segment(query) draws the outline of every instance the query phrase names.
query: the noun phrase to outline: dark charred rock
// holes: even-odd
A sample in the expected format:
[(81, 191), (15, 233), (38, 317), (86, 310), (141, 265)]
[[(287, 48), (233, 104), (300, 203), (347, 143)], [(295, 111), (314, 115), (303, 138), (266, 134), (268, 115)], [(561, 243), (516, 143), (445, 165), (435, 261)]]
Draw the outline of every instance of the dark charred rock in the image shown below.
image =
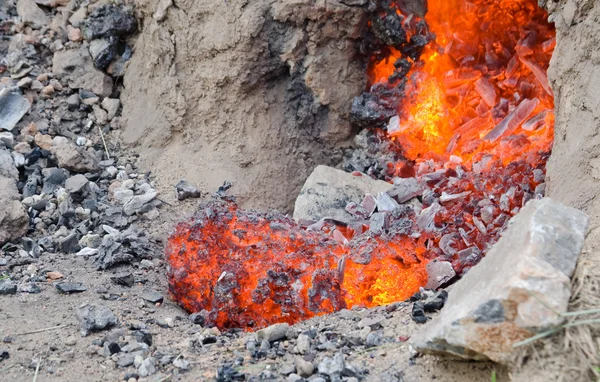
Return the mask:
[(90, 333), (88, 332), (103, 330), (115, 326), (118, 322), (117, 318), (111, 310), (102, 305), (95, 305), (85, 304), (77, 309), (77, 317), (81, 326), (81, 331), (84, 336)]
[(60, 292), (66, 294), (80, 293), (85, 291), (88, 289), (82, 285), (84, 284), (78, 283), (74, 283), (63, 282), (55, 284), (55, 288)]
[(390, 83), (395, 83), (405, 78), (408, 73), (412, 67), (412, 63), (408, 59), (404, 58), (400, 58), (395, 61), (394, 66), (396, 70), (389, 78)]
[(153, 342), (153, 339), (151, 334), (145, 331), (141, 330), (137, 330), (131, 332), (132, 337), (138, 341), (138, 342), (147, 344), (148, 346), (152, 346)]
[(351, 109), (350, 116), (351, 123), (356, 126), (362, 128), (373, 127), (384, 127), (390, 118), (396, 115), (396, 111), (378, 102), (378, 98), (374, 94), (368, 93), (364, 93), (354, 98)]
[(101, 39), (97, 39), (90, 42), (89, 51), (94, 63), (94, 66), (99, 69), (105, 69), (118, 54), (118, 42), (119, 44), (118, 37), (112, 36), (110, 37)]
[(429, 313), (437, 311), (441, 309), (444, 305), (447, 299), (448, 295), (447, 291), (442, 290), (432, 295), (427, 297), (423, 303), (424, 311)]
[(86, 19), (82, 26), (83, 37), (87, 40), (115, 36), (123, 36), (134, 33), (137, 29), (137, 21), (131, 9), (124, 6), (106, 5), (98, 8)]
[(10, 357), (9, 352), (8, 350), (4, 349), (0, 349), (0, 361), (2, 361), (9, 358)]
[(382, 43), (389, 46), (400, 46), (408, 41), (406, 31), (403, 26), (403, 17), (397, 14), (394, 9), (391, 8), (387, 10), (383, 16), (379, 13), (376, 13), (371, 20), (372, 30), (376, 38)]
[(135, 281), (133, 274), (130, 272), (122, 272), (111, 276), (111, 281), (118, 285), (127, 286), (127, 287), (131, 287), (134, 285)]
[(145, 290), (144, 290), (141, 296), (141, 298), (147, 301), (155, 304), (156, 303), (162, 303), (164, 299), (163, 295), (156, 291), (147, 289)]
[(203, 311), (194, 313), (191, 314), (188, 318), (191, 322), (197, 325), (204, 326), (208, 316), (208, 311), (204, 310)]
[(247, 380), (245, 374), (241, 372), (234, 368), (233, 364), (224, 364), (219, 366), (217, 370), (216, 377), (217, 382), (241, 381)]
[(417, 323), (422, 324), (427, 322), (428, 318), (425, 314), (424, 306), (423, 302), (419, 301), (418, 301), (413, 304), (413, 306), (411, 314), (411, 318)]
[(199, 198), (201, 195), (201, 191), (188, 182), (184, 180), (180, 180), (176, 186), (177, 196), (178, 200), (183, 200), (189, 198)]

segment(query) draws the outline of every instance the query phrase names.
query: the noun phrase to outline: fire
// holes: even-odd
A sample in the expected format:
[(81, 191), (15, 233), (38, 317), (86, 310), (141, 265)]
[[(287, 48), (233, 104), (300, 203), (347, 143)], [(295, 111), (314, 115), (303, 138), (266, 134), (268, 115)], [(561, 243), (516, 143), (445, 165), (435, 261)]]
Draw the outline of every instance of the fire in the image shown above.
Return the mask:
[[(532, 154), (549, 152), (553, 141), (553, 96), (545, 73), (548, 67), (555, 42), (554, 28), (546, 22), (547, 14), (537, 6), (535, 0), (473, 0), (428, 0), (429, 11), (424, 19), (428, 27), (426, 35), (433, 40), (424, 48), (417, 64), (413, 63), (404, 84), (404, 96), (396, 106), (397, 118), (393, 118), (387, 129), (389, 138), (400, 142), (405, 158), (418, 161), (429, 159), (446, 162), (453, 156), (467, 166), (480, 158), (479, 154), (490, 154), (502, 160), (505, 165), (523, 159), (534, 167), (540, 163)], [(389, 82), (396, 70), (395, 64), (403, 60), (413, 62), (413, 58), (394, 47), (385, 58), (372, 60), (368, 75), (376, 85), (397, 88), (397, 81)], [(399, 14), (407, 29), (416, 33), (419, 21), (414, 15), (405, 15), (393, 1), (387, 5)], [(518, 143), (511, 143), (515, 136), (521, 137)]]
[(405, 300), (428, 282), (426, 263), (435, 258), (450, 262), (459, 276), (477, 263), (499, 236), (510, 219), (529, 199), (543, 194), (545, 164), (553, 142), (553, 95), (545, 75), (555, 43), (554, 29), (534, 0), (452, 0), (406, 1), (380, 0), (369, 24), (373, 48), (367, 73), (370, 82), (369, 89), (353, 105), (360, 125), (369, 127), (399, 159), (387, 164), (384, 180), (414, 176), (422, 189), (422, 210), (406, 206), (384, 215), (384, 232), (374, 233), (368, 229), (368, 216), (346, 223), (323, 220), (305, 228), (282, 214), (243, 211), (231, 200), (215, 200), (204, 205), (191, 221), (179, 223), (167, 246), (170, 290), (175, 300), (189, 312), (203, 312), (208, 323), (223, 328), (259, 328), (277, 322), (293, 323), (313, 316), (356, 306), (370, 307)]

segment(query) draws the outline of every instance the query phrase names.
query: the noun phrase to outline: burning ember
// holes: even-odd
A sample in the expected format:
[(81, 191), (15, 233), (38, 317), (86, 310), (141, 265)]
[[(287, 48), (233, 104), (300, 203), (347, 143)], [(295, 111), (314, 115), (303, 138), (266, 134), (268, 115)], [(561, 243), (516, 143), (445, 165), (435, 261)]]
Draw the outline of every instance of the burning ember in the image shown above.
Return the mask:
[[(170, 287), (174, 298), (189, 312), (203, 312), (206, 321), (219, 327), (259, 328), (277, 322), (293, 322), (344, 308), (382, 305), (406, 299), (427, 283), (426, 265), (432, 258), (450, 262), (459, 276), (477, 263), (502, 232), (509, 220), (527, 201), (543, 194), (545, 165), (553, 140), (553, 96), (545, 75), (555, 43), (554, 30), (534, 0), (429, 0), (428, 4), (403, 0), (381, 0), (369, 23), (369, 35), (365, 40), (371, 55), (368, 73), (371, 87), (354, 101), (351, 114), (355, 123), (369, 129), (382, 150), (391, 150), (395, 160), (385, 163), (383, 172), (366, 172), (396, 184), (387, 194), (379, 195), (377, 213), (374, 198), (367, 196), (361, 205), (346, 206), (356, 220), (347, 223), (325, 219), (305, 227), (280, 214), (243, 211), (231, 200), (216, 200), (203, 205), (193, 221), (180, 223), (170, 238), (167, 250)], [(423, 208), (402, 203), (418, 195)]]

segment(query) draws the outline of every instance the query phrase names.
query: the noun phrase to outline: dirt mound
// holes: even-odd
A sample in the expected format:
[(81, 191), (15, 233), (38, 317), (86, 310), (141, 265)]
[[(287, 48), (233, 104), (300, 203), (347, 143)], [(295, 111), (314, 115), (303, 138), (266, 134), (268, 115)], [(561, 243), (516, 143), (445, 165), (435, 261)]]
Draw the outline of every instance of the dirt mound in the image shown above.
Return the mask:
[[(597, 308), (600, 304), (598, 293), (600, 274), (600, 202), (597, 197), (600, 190), (600, 160), (598, 156), (600, 148), (600, 95), (597, 90), (600, 85), (600, 71), (597, 49), (600, 43), (600, 27), (597, 21), (600, 16), (600, 4), (592, 0), (563, 0), (556, 2), (548, 1), (546, 5), (557, 28), (557, 44), (548, 73), (555, 96), (555, 137), (553, 151), (547, 166), (547, 195), (557, 200), (586, 212), (590, 218), (590, 226), (583, 252), (573, 279), (573, 293), (569, 310), (576, 311)], [(570, 328), (560, 335), (541, 342), (537, 345), (534, 355), (521, 371), (513, 377), (517, 380), (543, 381), (552, 380), (574, 381), (589, 380), (592, 372), (600, 362), (597, 339), (600, 334), (600, 325), (583, 325)], [(593, 319), (589, 314), (572, 320)]]
[(342, 159), (337, 148), (351, 137), (351, 128), (347, 119), (352, 99), (365, 88), (365, 64), (357, 55), (357, 43), (365, 22), (365, 6), (348, 6), (333, 0), (315, 2), (310, 0), (263, 0), (255, 1), (233, 0), (205, 2), (185, 0), (168, 7), (164, 1), (146, 0), (139, 5), (143, 28), (124, 79), (125, 90), (122, 96), (125, 120), (123, 136), (125, 142), (137, 145), (144, 167), (156, 169), (155, 175), (163, 186), (172, 186), (183, 177), (211, 192), (227, 180), (234, 183), (234, 192), (244, 207), (262, 208), (271, 207), (289, 212), (303, 182), (317, 164), (333, 164)]

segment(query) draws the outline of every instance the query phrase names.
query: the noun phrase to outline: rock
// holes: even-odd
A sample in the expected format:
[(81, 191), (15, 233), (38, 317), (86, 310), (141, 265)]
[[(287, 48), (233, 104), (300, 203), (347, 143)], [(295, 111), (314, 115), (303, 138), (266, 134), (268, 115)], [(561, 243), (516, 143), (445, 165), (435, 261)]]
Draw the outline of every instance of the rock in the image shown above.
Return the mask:
[(116, 37), (108, 37), (110, 38), (96, 39), (91, 41), (89, 45), (89, 51), (93, 61), (96, 68), (101, 69), (105, 69), (110, 63), (117, 55), (118, 41)]
[[(24, 207), (20, 201), (20, 196), (18, 192), (15, 179), (10, 178), (0, 175), (0, 205), (3, 207), (0, 210), (0, 246), (9, 241), (15, 240), (26, 234), (29, 227), (29, 217)], [(5, 164), (0, 159), (0, 174), (1, 174)], [(10, 164), (14, 169), (14, 165), (11, 160)]]
[(77, 110), (79, 107), (81, 100), (78, 94), (73, 94), (67, 98), (67, 101), (68, 109), (71, 111)]
[(8, 350), (0, 348), (0, 361), (2, 361), (8, 359), (10, 357), (9, 352)]
[(55, 89), (53, 85), (47, 85), (42, 89), (40, 93), (43, 95), (48, 96), (54, 93), (55, 91)]
[(178, 200), (183, 200), (189, 198), (198, 198), (201, 196), (201, 192), (195, 187), (188, 182), (184, 180), (180, 180), (176, 186), (177, 196)]
[(21, 119), (30, 109), (31, 105), (27, 99), (15, 93), (11, 93), (5, 90), (0, 92), (0, 129), (8, 130), (8, 131), (12, 130)]
[(583, 245), (589, 218), (580, 211), (563, 205), (549, 198), (529, 201), (513, 219), (499, 241), (492, 247), (484, 258), (455, 284), (449, 295), (446, 306), (438, 317), (411, 338), (411, 344), (420, 352), (444, 355), (458, 358), (507, 362), (511, 357), (514, 343), (530, 337), (536, 333), (553, 328), (562, 323), (564, 318), (555, 314), (566, 312), (570, 294), (570, 280)]
[(146, 204), (156, 198), (158, 192), (152, 191), (146, 193), (141, 195), (137, 195), (132, 198), (126, 203), (124, 204), (123, 208), (123, 212), (128, 216), (132, 215), (138, 211)]
[(308, 335), (304, 334), (300, 334), (297, 339), (297, 341), (296, 348), (299, 354), (305, 354), (309, 352), (311, 347), (311, 339)]
[(107, 112), (98, 105), (93, 105), (93, 110), (95, 119), (97, 124), (104, 125), (108, 123), (108, 116)]
[(335, 380), (339, 379), (341, 374), (344, 370), (345, 366), (344, 356), (341, 351), (336, 353), (333, 358), (326, 357), (319, 363), (318, 368), (318, 372), (321, 374), (326, 374), (331, 378)]
[(7, 295), (16, 294), (17, 290), (17, 285), (7, 278), (3, 278), (5, 279), (0, 279), (0, 295)]
[(72, 194), (76, 193), (80, 193), (88, 183), (89, 181), (84, 175), (78, 174), (68, 178), (65, 182), (65, 188), (68, 192)]
[(41, 289), (40, 288), (36, 283), (32, 282), (30, 282), (19, 285), (18, 290), (19, 292), (31, 294), (36, 294), (41, 293)]
[(442, 309), (446, 302), (447, 301), (448, 293), (445, 289), (437, 292), (425, 292), (421, 294), (424, 296), (423, 303), (423, 308), (425, 312), (431, 313)]
[(35, 144), (42, 149), (46, 150), (50, 150), (52, 146), (52, 137), (49, 135), (42, 134), (38, 132), (38, 133), (35, 134), (34, 139)]
[(22, 88), (26, 88), (30, 87), (33, 81), (34, 80), (29, 77), (26, 77), (22, 79), (17, 83), (17, 87)]
[(95, 234), (90, 233), (85, 235), (80, 239), (79, 243), (82, 248), (88, 247), (91, 248), (97, 248), (101, 245), (102, 241), (101, 235)]
[(38, 7), (34, 0), (17, 0), (17, 11), (18, 15), (22, 18), (23, 22), (39, 27), (45, 26), (47, 23), (47, 19), (46, 15), (43, 10)]
[(381, 345), (383, 338), (382, 333), (379, 331), (374, 331), (376, 332), (371, 332), (366, 336), (365, 345), (368, 347), (375, 347)]
[(156, 373), (155, 363), (154, 358), (150, 357), (144, 359), (138, 369), (139, 373), (141, 377), (145, 377)]
[(163, 295), (159, 292), (153, 290), (147, 289), (145, 289), (142, 293), (140, 297), (145, 300), (154, 304), (158, 303), (162, 303), (164, 299)]
[(82, 6), (69, 17), (69, 21), (73, 27), (78, 28), (79, 28), (80, 24), (84, 21), (87, 15), (86, 8), (85, 6)]
[(10, 149), (11, 148), (13, 148), (14, 144), (14, 136), (12, 133), (8, 132), (1, 132), (0, 135), (0, 142), (4, 143), (5, 146)]
[(79, 249), (79, 241), (76, 233), (74, 232), (59, 240), (59, 247), (61, 251), (61, 252), (68, 253), (74, 253), (78, 251)]
[(107, 117), (109, 121), (115, 118), (120, 107), (120, 100), (117, 98), (110, 98), (106, 97), (108, 98), (104, 98), (101, 105), (107, 113)]
[(456, 274), (453, 268), (451, 263), (446, 261), (442, 261), (438, 259), (434, 259), (427, 264), (426, 268), (428, 275), (428, 281), (425, 287), (427, 289), (436, 289), (445, 284), (456, 276)]
[(358, 324), (357, 326), (360, 328), (368, 327), (373, 330), (376, 330), (381, 328), (382, 326), (382, 322), (385, 318), (382, 316), (374, 316), (376, 317), (371, 317), (362, 319)]
[(92, 40), (100, 38), (116, 36), (124, 36), (133, 33), (137, 30), (137, 21), (131, 9), (125, 6), (103, 5), (92, 12), (82, 25), (83, 35), (86, 40)]
[(112, 282), (118, 285), (127, 286), (127, 287), (131, 287), (134, 285), (135, 281), (133, 274), (130, 272), (123, 272), (114, 275), (110, 277)]
[(12, 156), (11, 156), (9, 151), (5, 149), (0, 149), (0, 177), (3, 177), (15, 180), (19, 179), (18, 178), (18, 171), (13, 162)]
[(66, 294), (80, 293), (85, 291), (88, 289), (84, 287), (82, 283), (75, 283), (61, 282), (55, 284), (55, 288), (60, 292)]
[(265, 341), (272, 342), (284, 339), (286, 336), (289, 329), (289, 324), (285, 323), (279, 323), (272, 325), (262, 329), (258, 330), (255, 334), (256, 341), (259, 342)]
[(55, 137), (53, 140), (53, 144), (50, 150), (52, 154), (54, 154), (57, 160), (59, 167), (66, 169), (73, 172), (83, 173), (88, 172), (95, 172), (99, 170), (98, 162), (97, 159), (83, 148), (76, 145), (64, 137)]
[(16, 144), (14, 148), (14, 151), (19, 153), (23, 155), (29, 155), (31, 154), (33, 150), (31, 148), (30, 144), (27, 142), (21, 142), (17, 144)]
[(86, 47), (81, 47), (77, 49), (59, 51), (54, 54), (52, 71), (54, 75), (66, 78), (70, 87), (74, 89), (83, 89), (104, 97), (109, 96), (112, 92), (112, 78), (94, 67), (93, 61)]
[(207, 313), (206, 311), (202, 311), (200, 312), (196, 312), (189, 315), (188, 319), (194, 324), (202, 326), (205, 324)]
[(399, 208), (398, 204), (388, 193), (384, 192), (380, 192), (377, 196), (376, 204), (377, 206), (377, 211), (382, 212), (392, 212)]
[(289, 382), (300, 382), (304, 381), (304, 378), (297, 374), (293, 373), (292, 373), (287, 377), (286, 381)]
[(415, 197), (423, 195), (423, 187), (421, 186), (416, 178), (394, 178), (394, 187), (387, 191), (388, 194), (395, 199), (398, 203), (403, 203)]
[(293, 216), (295, 220), (309, 220), (316, 221), (324, 217), (328, 217), (340, 220), (348, 220), (353, 217), (344, 209), (349, 202), (360, 203), (366, 194), (377, 194), (391, 189), (392, 185), (386, 182), (372, 179), (366, 175), (357, 176), (329, 167), (320, 165), (316, 167), (303, 186), (296, 201)]
[(173, 0), (160, 0), (156, 6), (156, 10), (153, 16), (154, 20), (158, 22), (163, 21), (166, 17), (168, 9), (169, 8), (173, 5)]
[(302, 377), (307, 377), (311, 376), (314, 372), (314, 365), (310, 362), (305, 360), (301, 357), (296, 357), (295, 359), (296, 373)]
[(70, 41), (77, 42), (79, 42), (83, 40), (81, 30), (70, 25), (68, 25), (67, 28), (67, 35)]
[(183, 370), (188, 370), (189, 368), (189, 361), (188, 361), (181, 357), (177, 357), (173, 362), (173, 365), (177, 368)]
[(77, 309), (77, 317), (80, 323), (82, 335), (86, 336), (93, 331), (99, 331), (113, 327), (117, 325), (118, 321), (116, 317), (110, 309), (102, 305), (86, 304)]

